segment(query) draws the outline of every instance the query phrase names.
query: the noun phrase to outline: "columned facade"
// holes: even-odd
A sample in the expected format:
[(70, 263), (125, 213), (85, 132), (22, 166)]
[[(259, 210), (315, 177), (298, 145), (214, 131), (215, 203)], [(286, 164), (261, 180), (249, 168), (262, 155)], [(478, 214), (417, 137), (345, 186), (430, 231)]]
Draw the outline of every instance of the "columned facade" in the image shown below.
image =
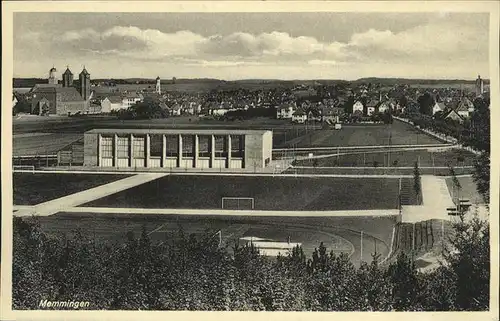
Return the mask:
[(270, 161), (272, 149), (272, 133), (268, 131), (237, 131), (229, 132), (204, 130), (191, 133), (186, 130), (120, 130), (93, 130), (85, 133), (85, 166), (124, 168), (158, 168), (207, 169), (211, 168), (218, 169), (231, 168), (229, 169), (260, 168), (265, 167)]

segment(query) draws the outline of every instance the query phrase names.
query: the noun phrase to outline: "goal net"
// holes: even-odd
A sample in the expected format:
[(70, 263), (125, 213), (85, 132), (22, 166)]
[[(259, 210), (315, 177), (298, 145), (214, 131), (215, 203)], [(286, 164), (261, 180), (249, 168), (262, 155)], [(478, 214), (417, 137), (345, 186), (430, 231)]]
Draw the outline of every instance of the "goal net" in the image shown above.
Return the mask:
[(249, 209), (253, 210), (254, 208), (254, 198), (252, 197), (222, 197), (222, 209), (239, 210), (249, 210)]

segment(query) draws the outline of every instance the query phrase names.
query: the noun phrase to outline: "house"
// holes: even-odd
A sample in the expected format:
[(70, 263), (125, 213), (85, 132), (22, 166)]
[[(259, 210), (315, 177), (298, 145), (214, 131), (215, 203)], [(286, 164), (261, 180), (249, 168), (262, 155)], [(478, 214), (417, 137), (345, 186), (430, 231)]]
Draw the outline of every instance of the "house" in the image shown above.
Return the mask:
[(108, 96), (101, 100), (100, 102), (101, 108), (101, 112), (104, 113), (108, 113), (112, 111), (115, 111), (123, 109), (127, 109), (126, 105), (123, 104), (123, 100), (121, 96), (113, 95), (112, 96)]
[(433, 107), (432, 109), (432, 113), (434, 116), (437, 112), (441, 112), (445, 111), (446, 107), (444, 103), (440, 102), (436, 102)]
[(367, 116), (370, 116), (374, 114), (376, 110), (378, 103), (376, 100), (371, 100), (366, 104), (367, 110)]
[(324, 122), (330, 123), (339, 122), (339, 116), (343, 114), (343, 108), (340, 108), (334, 107), (332, 108), (322, 108), (321, 111), (321, 120)]
[(445, 118), (450, 119), (452, 119), (461, 123), (465, 120), (464, 119), (456, 110), (457, 109), (450, 109), (448, 113), (446, 114)]
[(474, 112), (474, 105), (467, 97), (463, 97), (459, 102), (456, 108), (455, 109), (459, 115), (465, 118), (468, 118), (470, 115), (470, 113)]
[(294, 112), (292, 116), (292, 122), (300, 123), (304, 123), (307, 119), (307, 116), (305, 112), (301, 110), (298, 110)]
[(125, 93), (122, 97), (122, 105), (126, 108), (128, 108), (143, 100), (143, 96), (140, 94), (136, 92), (132, 92), (128, 93)]
[(277, 119), (291, 119), (293, 114), (295, 111), (295, 109), (293, 105), (283, 105), (277, 108)]
[(357, 111), (361, 113), (362, 115), (364, 111), (364, 107), (363, 103), (359, 100), (357, 100), (353, 105), (353, 113), (355, 113)]
[(378, 106), (378, 110), (380, 113), (384, 113), (393, 109), (393, 106), (391, 106), (391, 102), (387, 101), (385, 101), (379, 104), (381, 105)]

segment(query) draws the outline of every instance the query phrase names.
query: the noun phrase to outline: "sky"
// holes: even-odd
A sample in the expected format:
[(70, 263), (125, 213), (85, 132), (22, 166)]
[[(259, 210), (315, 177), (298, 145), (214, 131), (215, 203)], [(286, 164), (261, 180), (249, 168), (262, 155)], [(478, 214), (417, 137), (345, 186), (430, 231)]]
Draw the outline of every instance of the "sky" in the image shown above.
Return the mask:
[(14, 13), (14, 77), (47, 77), (50, 68), (55, 65), (59, 77), (68, 65), (74, 74), (78, 74), (84, 65), (93, 78), (178, 78), (215, 78), (228, 80), (245, 79), (339, 79), (352, 80), (364, 77), (388, 77), (442, 79), (475, 79), (479, 73), (484, 78), (489, 78), (489, 15), (485, 13), (447, 13), (443, 12), (423, 13), (336, 13), (330, 12), (310, 13), (31, 13)]

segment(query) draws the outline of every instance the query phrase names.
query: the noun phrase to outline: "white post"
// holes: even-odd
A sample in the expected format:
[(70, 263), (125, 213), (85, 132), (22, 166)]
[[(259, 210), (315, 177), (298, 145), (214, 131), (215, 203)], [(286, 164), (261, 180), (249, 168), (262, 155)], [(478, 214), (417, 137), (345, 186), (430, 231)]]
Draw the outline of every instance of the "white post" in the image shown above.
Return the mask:
[(413, 223), (412, 241), (412, 250), (415, 251), (415, 223)]
[(361, 237), (360, 252), (360, 265), (362, 261), (363, 251), (363, 231), (361, 231)]
[(146, 134), (146, 138), (144, 143), (145, 145), (145, 167), (150, 167), (150, 135), (148, 134)]
[(162, 150), (161, 163), (161, 167), (165, 167), (166, 161), (166, 136), (164, 135), (162, 135)]
[(116, 167), (118, 167), (118, 138), (116, 133), (114, 136), (114, 145), (113, 143), (114, 147), (113, 153), (114, 165)]

